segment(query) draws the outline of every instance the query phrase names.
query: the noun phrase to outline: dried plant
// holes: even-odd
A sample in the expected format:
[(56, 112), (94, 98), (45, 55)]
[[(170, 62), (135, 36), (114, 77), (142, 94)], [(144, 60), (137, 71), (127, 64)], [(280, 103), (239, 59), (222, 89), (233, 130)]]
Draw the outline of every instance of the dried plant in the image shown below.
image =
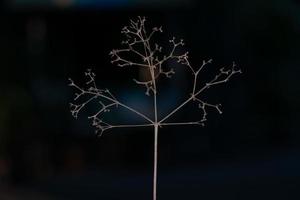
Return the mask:
[[(95, 74), (89, 69), (85, 74), (87, 81), (84, 87), (75, 84), (71, 78), (69, 86), (76, 88), (79, 92), (75, 94), (74, 102), (78, 102), (81, 97), (84, 97), (83, 103), (71, 103), (70, 106), (72, 115), (76, 118), (81, 110), (94, 100), (98, 100), (99, 105), (99, 109), (88, 118), (92, 121), (92, 125), (96, 128), (96, 132), (100, 135), (105, 131), (115, 128), (154, 127), (154, 160), (153, 183), (153, 200), (156, 200), (157, 176), (158, 137), (158, 129), (164, 126), (189, 125), (203, 125), (207, 119), (207, 107), (213, 108), (221, 114), (220, 104), (212, 104), (205, 101), (200, 97), (200, 94), (213, 86), (227, 82), (234, 75), (242, 71), (237, 69), (235, 63), (228, 69), (221, 68), (215, 77), (199, 88), (198, 79), (201, 70), (207, 65), (212, 63), (212, 60), (203, 61), (200, 67), (196, 68), (192, 67), (189, 61), (188, 52), (182, 53), (179, 48), (185, 45), (182, 39), (178, 41), (174, 36), (169, 42), (171, 47), (167, 55), (163, 55), (162, 47), (158, 44), (153, 42), (153, 35), (158, 32), (163, 32), (161, 27), (156, 27), (152, 28), (151, 33), (147, 32), (145, 25), (146, 20), (145, 17), (139, 17), (136, 21), (130, 20), (130, 24), (122, 29), (121, 33), (124, 34), (126, 39), (121, 43), (126, 47), (121, 49), (115, 49), (110, 52), (112, 63), (116, 64), (120, 67), (136, 67), (145, 70), (149, 73), (149, 80), (140, 80), (134, 79), (135, 83), (145, 88), (145, 94), (153, 97), (153, 105), (154, 119), (152, 119), (145, 114), (135, 108), (121, 102), (107, 89), (100, 89), (96, 86), (95, 79)], [(186, 67), (192, 73), (193, 79), (191, 91), (190, 95), (172, 111), (159, 120), (158, 115), (157, 97), (158, 93), (157, 81), (162, 75), (170, 79), (175, 72), (171, 66), (176, 64), (176, 63)], [(108, 112), (112, 109), (116, 109), (122, 107), (130, 111), (145, 120), (145, 124), (115, 124), (103, 120), (102, 117), (104, 113)], [(198, 120), (187, 122), (167, 122), (167, 120), (183, 107), (187, 104), (192, 102), (197, 103), (202, 113), (202, 117)]]

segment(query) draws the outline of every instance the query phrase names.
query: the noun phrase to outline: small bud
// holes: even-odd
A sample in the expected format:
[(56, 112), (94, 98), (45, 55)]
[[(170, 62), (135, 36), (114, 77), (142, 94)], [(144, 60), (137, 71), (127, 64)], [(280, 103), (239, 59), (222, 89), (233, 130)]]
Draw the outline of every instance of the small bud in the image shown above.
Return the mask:
[(160, 32), (162, 33), (163, 32), (162, 25), (159, 29)]

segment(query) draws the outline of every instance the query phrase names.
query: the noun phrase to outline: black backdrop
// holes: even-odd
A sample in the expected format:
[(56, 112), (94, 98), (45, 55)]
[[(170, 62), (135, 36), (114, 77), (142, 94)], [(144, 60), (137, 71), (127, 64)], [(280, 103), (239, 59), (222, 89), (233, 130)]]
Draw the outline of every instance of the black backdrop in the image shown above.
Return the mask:
[[(136, 72), (111, 65), (108, 54), (111, 49), (119, 47), (121, 39), (120, 29), (138, 15), (147, 17), (149, 23), (164, 27), (164, 35), (160, 38), (163, 42), (174, 35), (185, 39), (192, 63), (196, 65), (204, 59), (213, 58), (214, 62), (207, 71), (214, 70), (221, 66), (230, 66), (234, 60), (245, 73), (235, 77), (227, 84), (211, 90), (206, 97), (211, 102), (222, 103), (224, 112), (221, 116), (210, 110), (206, 127), (170, 127), (161, 129), (159, 139), (159, 180), (158, 193), (159, 199), (299, 199), (300, 173), (300, 157), (298, 128), (300, 105), (299, 68), (300, 28), (300, 4), (296, 1), (199, 1), (188, 4), (181, 4), (119, 7), (63, 7), (21, 7), (5, 4), (1, 7), (0, 24), (0, 193), (1, 199), (151, 199), (152, 154), (153, 134), (151, 128), (112, 130), (97, 138), (84, 113), (76, 120), (70, 116), (69, 105), (74, 91), (68, 87), (68, 76), (82, 83), (85, 70), (91, 67), (97, 74), (97, 84), (108, 87), (121, 98), (134, 100), (136, 92), (145, 92), (131, 81)], [(191, 78), (183, 73), (177, 73), (171, 88), (163, 87), (161, 106), (167, 110), (178, 103)], [(191, 113), (191, 106), (173, 119), (184, 119), (188, 116), (198, 117), (196, 113)], [(212, 75), (208, 72), (203, 79)]]

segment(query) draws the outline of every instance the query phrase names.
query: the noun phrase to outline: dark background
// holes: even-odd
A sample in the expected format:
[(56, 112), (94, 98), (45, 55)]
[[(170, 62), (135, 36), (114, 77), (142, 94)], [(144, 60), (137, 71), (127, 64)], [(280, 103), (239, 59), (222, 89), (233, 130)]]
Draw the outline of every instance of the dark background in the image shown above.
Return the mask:
[[(185, 39), (193, 66), (199, 66), (203, 59), (213, 58), (214, 62), (202, 76), (203, 80), (209, 80), (219, 67), (230, 66), (234, 60), (244, 73), (234, 77), (229, 83), (211, 89), (204, 98), (211, 103), (222, 103), (224, 114), (218, 115), (214, 110), (210, 110), (206, 127), (169, 127), (160, 129), (159, 150), (158, 199), (201, 199), (206, 200), (221, 199), (300, 199), (300, 140), (299, 127), (300, 95), (299, 79), (300, 71), (300, 2), (295, 0), (191, 1), (170, 0), (166, 1), (74, 1), (70, 0), (42, 1), (15, 1), (2, 1), (0, 10), (0, 199), (64, 199), (68, 200), (95, 199), (151, 199), (152, 185), (153, 129), (147, 128), (110, 130), (101, 137), (97, 137), (87, 118), (89, 111), (84, 111), (76, 121), (71, 115), (68, 107), (75, 90), (68, 87), (68, 77), (82, 84), (86, 68), (91, 68), (96, 72), (98, 87), (108, 88), (127, 103), (143, 110), (143, 89), (131, 82), (137, 73), (127, 68), (121, 69), (110, 64), (109, 51), (120, 46), (121, 28), (140, 15), (147, 17), (149, 25), (163, 26), (164, 32), (159, 41), (169, 40), (173, 35)], [(189, 88), (190, 76), (176, 67), (179, 72), (175, 76), (172, 84), (163, 86), (160, 98), (161, 116), (181, 102)], [(190, 106), (171, 120), (183, 121), (188, 116), (199, 120), (201, 112), (194, 113), (196, 106)], [(124, 118), (121, 113), (116, 118)]]

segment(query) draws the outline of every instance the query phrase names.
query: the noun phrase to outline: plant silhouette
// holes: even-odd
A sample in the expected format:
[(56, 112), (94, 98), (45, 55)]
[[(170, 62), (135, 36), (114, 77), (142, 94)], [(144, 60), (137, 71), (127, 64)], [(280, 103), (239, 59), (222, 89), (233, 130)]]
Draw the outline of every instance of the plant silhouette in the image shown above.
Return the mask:
[[(212, 104), (205, 101), (201, 98), (201, 94), (212, 87), (226, 82), (235, 74), (241, 73), (241, 70), (237, 69), (234, 62), (229, 69), (221, 68), (219, 71), (210, 81), (200, 87), (198, 83), (199, 74), (205, 66), (212, 63), (212, 60), (203, 61), (201, 65), (197, 68), (191, 66), (187, 52), (182, 53), (181, 48), (185, 45), (182, 39), (178, 40), (174, 37), (169, 40), (171, 47), (167, 54), (164, 53), (161, 46), (153, 41), (154, 34), (163, 32), (162, 27), (153, 27), (150, 32), (146, 28), (145, 24), (146, 20), (145, 17), (138, 17), (137, 20), (130, 20), (130, 24), (122, 29), (121, 33), (125, 35), (125, 40), (121, 42), (124, 48), (120, 49), (115, 49), (110, 52), (113, 64), (117, 64), (120, 67), (136, 67), (147, 71), (149, 75), (148, 80), (140, 80), (134, 79), (135, 83), (145, 88), (145, 94), (153, 98), (153, 107), (154, 119), (150, 118), (144, 113), (131, 106), (125, 104), (120, 101), (107, 89), (99, 89), (95, 82), (95, 73), (88, 69), (85, 73), (87, 80), (84, 86), (80, 86), (70, 79), (70, 86), (75, 88), (79, 92), (75, 93), (74, 102), (70, 104), (71, 113), (76, 119), (80, 111), (85, 108), (88, 104), (95, 100), (99, 103), (99, 109), (94, 113), (88, 117), (92, 121), (92, 125), (96, 128), (96, 132), (100, 135), (105, 131), (115, 128), (126, 128), (149, 127), (153, 127), (154, 133), (154, 155), (153, 178), (153, 200), (157, 199), (157, 177), (158, 137), (159, 128), (166, 126), (189, 125), (199, 125), (203, 126), (207, 118), (207, 108), (210, 107), (221, 113), (220, 104)], [(190, 90), (190, 95), (174, 109), (169, 113), (165, 114), (160, 120), (158, 117), (158, 112), (157, 99), (158, 91), (157, 80), (163, 76), (170, 78), (175, 74), (175, 70), (171, 66), (174, 64), (185, 66), (192, 74), (193, 78), (192, 87)], [(117, 109), (120, 107), (126, 109), (146, 121), (142, 124), (114, 124), (102, 119), (103, 114), (113, 109)], [(197, 103), (203, 116), (198, 120), (186, 122), (168, 122), (168, 119), (176, 113), (183, 107), (192, 102)], [(82, 101), (79, 99), (85, 99)]]

